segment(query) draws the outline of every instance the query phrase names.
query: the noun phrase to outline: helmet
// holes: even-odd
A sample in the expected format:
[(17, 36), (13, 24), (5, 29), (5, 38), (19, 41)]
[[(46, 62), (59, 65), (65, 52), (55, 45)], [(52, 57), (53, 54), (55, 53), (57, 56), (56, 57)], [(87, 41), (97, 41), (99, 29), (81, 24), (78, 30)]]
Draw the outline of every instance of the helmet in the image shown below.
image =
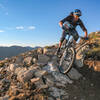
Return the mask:
[(79, 9), (75, 9), (74, 14), (74, 15), (81, 16), (82, 14), (80, 10)]

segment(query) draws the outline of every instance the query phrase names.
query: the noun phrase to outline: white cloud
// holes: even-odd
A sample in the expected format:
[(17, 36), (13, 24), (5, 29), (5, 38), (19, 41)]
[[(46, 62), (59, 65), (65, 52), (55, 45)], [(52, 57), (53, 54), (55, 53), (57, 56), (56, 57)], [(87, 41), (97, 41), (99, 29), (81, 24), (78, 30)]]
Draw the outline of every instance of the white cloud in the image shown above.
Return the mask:
[(0, 32), (6, 32), (4, 30), (0, 30)]
[(22, 26), (17, 26), (16, 29), (19, 30), (23, 30), (25, 28)]
[(5, 15), (8, 15), (8, 12), (6, 12)]
[(29, 26), (28, 29), (30, 30), (34, 30), (35, 28), (35, 26)]
[(4, 5), (0, 3), (0, 10), (6, 15), (8, 15), (8, 11), (6, 7), (5, 5), (4, 7)]
[(5, 8), (4, 5), (0, 4), (0, 8), (4, 9)]

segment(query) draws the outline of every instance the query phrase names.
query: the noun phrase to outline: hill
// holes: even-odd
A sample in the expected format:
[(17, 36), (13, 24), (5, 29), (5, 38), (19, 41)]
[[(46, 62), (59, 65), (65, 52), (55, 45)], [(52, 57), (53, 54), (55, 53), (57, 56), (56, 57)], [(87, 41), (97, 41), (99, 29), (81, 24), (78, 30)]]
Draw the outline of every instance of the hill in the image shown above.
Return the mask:
[(16, 46), (12, 46), (10, 47), (0, 47), (0, 60), (3, 60), (5, 58), (9, 58), (10, 57), (20, 55), (18, 54), (34, 49), (30, 47), (26, 47)]
[[(55, 45), (51, 46), (47, 46), (43, 48), (38, 48), (21, 54), (8, 59), (7, 59), (0, 61), (0, 100), (100, 100), (100, 74), (99, 70), (95, 71), (92, 66), (90, 69), (88, 64), (84, 62), (84, 60), (88, 62), (90, 60), (97, 60), (94, 58), (92, 58), (92, 54), (88, 53), (92, 50), (91, 48), (99, 47), (97, 46), (99, 42), (96, 42), (92, 41), (92, 38), (90, 38), (87, 43), (88, 43), (85, 47), (80, 50), (76, 57), (76, 60), (74, 64), (73, 63), (73, 68), (66, 74), (61, 74), (58, 69), (59, 59), (58, 57), (54, 55), (57, 49), (57, 46)], [(98, 56), (100, 55), (96, 55), (98, 61), (99, 61)], [(80, 44), (84, 41), (80, 41), (80, 43), (78, 44)], [(93, 51), (96, 53), (98, 52)]]

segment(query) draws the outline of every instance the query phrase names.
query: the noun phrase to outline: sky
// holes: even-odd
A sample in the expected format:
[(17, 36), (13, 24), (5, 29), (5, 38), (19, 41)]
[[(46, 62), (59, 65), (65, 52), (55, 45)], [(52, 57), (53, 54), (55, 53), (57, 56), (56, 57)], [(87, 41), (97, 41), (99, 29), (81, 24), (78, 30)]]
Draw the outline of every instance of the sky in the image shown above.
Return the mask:
[[(0, 0), (0, 46), (9, 46), (13, 45), (26, 46), (33, 46), (31, 47), (37, 46), (41, 46), (52, 45), (58, 43), (60, 39), (62, 32), (62, 30), (59, 25), (58, 22), (67, 16), (68, 16), (70, 12), (74, 11), (74, 9), (79, 9), (82, 11), (82, 15), (80, 18), (83, 22), (88, 31), (88, 33), (98, 31), (100, 31), (100, 0)], [(76, 28), (79, 34), (79, 35), (84, 36), (84, 33), (79, 26)]]

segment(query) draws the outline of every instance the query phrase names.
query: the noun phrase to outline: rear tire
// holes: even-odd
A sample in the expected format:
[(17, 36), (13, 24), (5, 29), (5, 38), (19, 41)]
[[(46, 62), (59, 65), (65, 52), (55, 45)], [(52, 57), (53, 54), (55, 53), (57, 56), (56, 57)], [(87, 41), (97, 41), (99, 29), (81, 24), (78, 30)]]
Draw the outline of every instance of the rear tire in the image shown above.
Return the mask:
[(73, 61), (74, 63), (75, 55), (75, 49), (72, 47), (68, 47), (70, 48), (66, 48), (63, 53), (60, 59), (59, 67), (62, 67), (63, 71), (64, 72), (60, 71), (60, 72), (64, 73), (64, 74), (68, 72), (72, 67)]

